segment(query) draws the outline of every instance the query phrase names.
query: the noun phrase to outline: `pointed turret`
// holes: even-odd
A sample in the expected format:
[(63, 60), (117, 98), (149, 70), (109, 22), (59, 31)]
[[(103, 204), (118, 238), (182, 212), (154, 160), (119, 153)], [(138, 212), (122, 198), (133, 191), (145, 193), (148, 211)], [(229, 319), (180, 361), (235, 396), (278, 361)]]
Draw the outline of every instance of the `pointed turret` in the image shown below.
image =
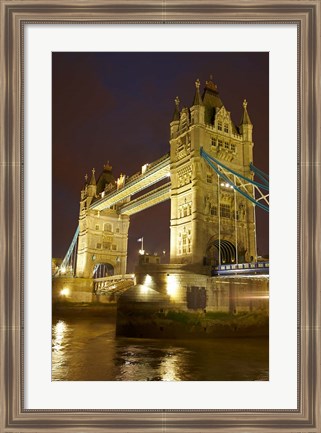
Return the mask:
[(89, 200), (87, 204), (88, 206), (91, 202), (93, 197), (94, 198), (96, 195), (96, 181), (95, 174), (95, 170), (93, 167), (92, 172), (92, 174), (91, 179), (87, 188), (87, 195)]
[(87, 193), (88, 181), (88, 176), (86, 173), (85, 177), (85, 181), (83, 185), (83, 187), (81, 191), (81, 198), (83, 199)]
[(247, 111), (247, 103), (246, 99), (244, 99), (243, 104), (243, 113), (241, 121), (239, 128), (239, 130), (243, 137), (243, 152), (244, 162), (245, 160), (248, 166), (252, 161), (253, 163), (253, 146), (252, 137), (253, 125), (250, 119), (249, 115)]
[(177, 133), (179, 128), (180, 112), (179, 106), (180, 102), (180, 101), (177, 95), (175, 99), (175, 108), (172, 120), (170, 124), (170, 137), (173, 138)]
[(92, 172), (92, 174), (91, 179), (89, 185), (96, 185), (95, 173), (95, 169), (93, 167)]
[(249, 115), (247, 111), (247, 103), (246, 99), (244, 99), (243, 104), (243, 109), (244, 109), (240, 125), (252, 125), (252, 123), (250, 119)]
[(252, 134), (253, 126), (250, 119), (249, 115), (247, 111), (247, 103), (246, 99), (244, 99), (243, 104), (243, 113), (241, 121), (239, 128), (241, 134), (243, 135), (243, 139), (248, 142), (252, 142)]
[(202, 98), (200, 94), (200, 81), (198, 78), (195, 82), (195, 87), (196, 87), (193, 105), (190, 109), (191, 115), (191, 122), (194, 124), (204, 124), (204, 117), (205, 109)]
[(180, 101), (178, 97), (179, 96), (176, 96), (175, 101), (175, 108), (173, 116), (172, 121), (179, 121), (180, 116), (180, 112), (179, 107)]
[(200, 93), (200, 81), (198, 78), (195, 82), (196, 89), (195, 92), (194, 100), (193, 105), (203, 105), (203, 102)]

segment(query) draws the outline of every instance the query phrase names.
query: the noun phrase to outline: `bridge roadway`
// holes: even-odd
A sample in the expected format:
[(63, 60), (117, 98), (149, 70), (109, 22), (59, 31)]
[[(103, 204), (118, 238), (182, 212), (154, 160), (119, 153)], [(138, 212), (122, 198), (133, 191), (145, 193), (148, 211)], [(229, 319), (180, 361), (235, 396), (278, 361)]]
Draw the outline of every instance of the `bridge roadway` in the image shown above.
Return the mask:
[[(100, 199), (95, 201), (89, 208), (99, 211), (109, 208), (160, 181), (170, 176), (170, 158), (169, 154), (167, 154), (150, 164), (148, 164), (145, 171), (139, 172), (125, 180), (124, 185), (118, 188), (116, 187), (110, 192), (105, 193)], [(130, 202), (128, 202), (119, 208), (120, 213), (125, 213), (129, 215), (133, 214), (163, 201), (169, 198), (170, 188), (170, 182)]]
[(126, 203), (119, 208), (119, 213), (129, 215), (129, 216), (144, 210), (150, 207), (160, 203), (170, 198), (171, 182), (165, 184), (131, 201)]

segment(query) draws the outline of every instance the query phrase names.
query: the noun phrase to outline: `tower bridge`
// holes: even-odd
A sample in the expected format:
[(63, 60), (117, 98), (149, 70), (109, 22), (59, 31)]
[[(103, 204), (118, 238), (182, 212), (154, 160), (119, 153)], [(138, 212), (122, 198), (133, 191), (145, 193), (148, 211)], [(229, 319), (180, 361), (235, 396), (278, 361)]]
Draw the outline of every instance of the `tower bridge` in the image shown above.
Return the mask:
[(108, 183), (106, 188), (100, 194), (100, 198), (91, 204), (89, 208), (98, 211), (110, 208), (115, 205), (120, 203), (124, 203), (125, 200), (156, 183), (157, 183), (170, 176), (170, 157), (168, 153), (156, 161), (150, 164), (146, 164), (142, 167), (142, 171), (137, 173), (126, 179), (126, 176), (122, 175), (118, 178), (115, 184)]
[[(206, 82), (202, 96), (200, 90), (200, 81), (196, 80), (193, 104), (188, 108), (180, 108), (180, 101), (176, 97), (173, 117), (170, 123), (170, 152), (152, 163), (143, 165), (140, 171), (129, 177), (122, 174), (115, 180), (109, 162), (97, 179), (93, 170), (91, 180), (87, 179), (81, 193), (78, 229), (62, 266), (66, 267), (70, 260), (74, 258), (73, 272), (76, 277), (91, 278), (99, 266), (105, 266), (107, 274), (126, 275), (128, 233), (130, 224), (130, 216), (169, 199), (171, 204), (170, 223), (170, 265), (206, 265), (219, 267), (231, 264), (235, 270), (241, 264), (255, 262), (257, 258), (255, 205), (269, 211), (268, 176), (253, 165), (253, 144), (252, 136), (253, 126), (247, 110), (247, 101), (243, 100), (243, 115), (237, 127), (221, 100), (216, 84), (211, 80)], [(259, 177), (259, 181), (253, 179)]]

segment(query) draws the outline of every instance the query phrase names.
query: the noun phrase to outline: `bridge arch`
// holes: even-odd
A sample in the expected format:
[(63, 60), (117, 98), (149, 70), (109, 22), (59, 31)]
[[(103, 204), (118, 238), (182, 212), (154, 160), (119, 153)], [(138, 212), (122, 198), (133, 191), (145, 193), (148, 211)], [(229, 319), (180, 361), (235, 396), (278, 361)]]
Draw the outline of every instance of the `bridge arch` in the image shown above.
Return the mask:
[(93, 278), (103, 278), (107, 276), (113, 276), (115, 273), (115, 269), (113, 265), (109, 263), (96, 263), (93, 269)]
[(228, 240), (211, 238), (207, 244), (206, 253), (206, 260), (207, 264), (216, 266), (220, 264), (231, 263), (236, 263), (236, 248), (234, 244)]

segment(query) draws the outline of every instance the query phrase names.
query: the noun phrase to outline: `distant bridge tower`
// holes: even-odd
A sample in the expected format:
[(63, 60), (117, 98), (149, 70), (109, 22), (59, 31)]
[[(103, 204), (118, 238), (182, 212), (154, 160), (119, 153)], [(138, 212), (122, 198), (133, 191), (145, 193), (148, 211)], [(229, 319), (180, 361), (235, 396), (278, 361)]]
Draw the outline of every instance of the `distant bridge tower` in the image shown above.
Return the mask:
[[(95, 172), (94, 168), (89, 183), (86, 182), (81, 194), (79, 218), (79, 231), (77, 261), (76, 272), (76, 277), (91, 278), (94, 276), (101, 277), (109, 275), (126, 273), (127, 252), (129, 221), (129, 216), (117, 214), (115, 206), (101, 210), (90, 209), (90, 204), (115, 185), (115, 180), (112, 174), (112, 167), (107, 163), (96, 184)], [(117, 182), (124, 180), (124, 176), (121, 176)]]
[(247, 111), (247, 102), (243, 101), (243, 114), (240, 125), (236, 127), (221, 100), (216, 86), (212, 80), (206, 82), (202, 97), (200, 93), (200, 83), (197, 79), (193, 105), (189, 108), (179, 108), (179, 99), (174, 100), (176, 105), (172, 121), (170, 125), (171, 191), (170, 251), (171, 263), (201, 264), (216, 265), (214, 264), (251, 261), (256, 259), (255, 206), (236, 192), (213, 171), (200, 156), (200, 148), (247, 178), (254, 179), (250, 169), (250, 164), (253, 160), (252, 124)]

